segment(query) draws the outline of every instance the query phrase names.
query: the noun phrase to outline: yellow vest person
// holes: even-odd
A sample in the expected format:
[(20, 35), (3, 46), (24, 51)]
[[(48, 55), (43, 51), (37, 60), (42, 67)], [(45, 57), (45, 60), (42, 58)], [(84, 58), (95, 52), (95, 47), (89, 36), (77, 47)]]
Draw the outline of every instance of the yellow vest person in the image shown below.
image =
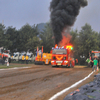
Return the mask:
[(24, 63), (24, 58), (25, 58), (23, 54), (22, 59), (22, 63)]
[(26, 64), (28, 64), (28, 58), (29, 58), (27, 54), (25, 58), (26, 60)]
[(24, 60), (24, 54), (22, 57), (22, 60)]
[(26, 55), (25, 59), (26, 58), (27, 61), (29, 57)]

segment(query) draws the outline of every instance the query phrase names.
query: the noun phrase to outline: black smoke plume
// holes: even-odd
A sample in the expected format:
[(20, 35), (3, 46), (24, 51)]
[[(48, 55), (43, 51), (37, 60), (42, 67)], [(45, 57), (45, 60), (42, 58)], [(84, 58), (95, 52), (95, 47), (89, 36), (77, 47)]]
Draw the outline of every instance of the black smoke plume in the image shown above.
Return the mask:
[(61, 32), (62, 32), (64, 28), (71, 27), (74, 23), (76, 19), (76, 18), (79, 13), (80, 8), (83, 7), (87, 6), (87, 0), (52, 0), (50, 4), (51, 18), (51, 24), (55, 39), (55, 44), (57, 44), (62, 40), (62, 36)]

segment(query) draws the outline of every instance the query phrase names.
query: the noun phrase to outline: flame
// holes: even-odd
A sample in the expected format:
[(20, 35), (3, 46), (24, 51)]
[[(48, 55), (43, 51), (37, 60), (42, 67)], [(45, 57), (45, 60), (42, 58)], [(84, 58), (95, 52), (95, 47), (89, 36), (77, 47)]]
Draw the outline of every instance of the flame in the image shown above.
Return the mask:
[(57, 46), (57, 44), (55, 44), (55, 49)]
[(73, 47), (71, 45), (67, 45), (66, 47), (67, 49), (71, 49)]
[(65, 45), (69, 44), (70, 41), (72, 37), (69, 33), (68, 28), (67, 31), (65, 27), (64, 29), (61, 34), (62, 34), (62, 39), (58, 44), (59, 47), (65, 46)]

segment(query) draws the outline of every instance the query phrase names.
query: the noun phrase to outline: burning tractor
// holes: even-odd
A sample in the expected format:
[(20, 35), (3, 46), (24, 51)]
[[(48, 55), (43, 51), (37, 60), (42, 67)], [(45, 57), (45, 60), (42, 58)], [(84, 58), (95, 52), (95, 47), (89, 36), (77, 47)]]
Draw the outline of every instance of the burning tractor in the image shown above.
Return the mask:
[(63, 66), (73, 68), (75, 65), (75, 61), (73, 57), (72, 59), (72, 53), (71, 52), (73, 48), (72, 45), (62, 46), (64, 47), (58, 47), (56, 44), (54, 48), (52, 48), (52, 52), (51, 50), (52, 54), (51, 63), (52, 67), (61, 66)]

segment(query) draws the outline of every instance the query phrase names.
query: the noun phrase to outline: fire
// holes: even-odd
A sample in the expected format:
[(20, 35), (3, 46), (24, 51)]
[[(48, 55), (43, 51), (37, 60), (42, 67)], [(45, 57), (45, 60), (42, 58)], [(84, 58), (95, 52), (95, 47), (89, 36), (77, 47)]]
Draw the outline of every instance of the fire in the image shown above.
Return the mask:
[(67, 45), (66, 48), (68, 49), (72, 49), (72, 46), (71, 45)]
[(76, 20), (76, 16), (77, 17), (79, 13), (81, 8), (86, 6), (88, 5), (88, 1), (87, 3), (88, 0), (52, 0), (50, 4), (50, 9), (51, 15), (50, 13), (51, 21), (51, 27), (53, 31), (54, 34), (55, 44), (58, 44), (59, 48), (60, 47), (67, 45), (70, 41), (71, 39), (70, 30), (71, 28), (74, 24)]
[(69, 44), (70, 41), (72, 37), (69, 33), (70, 32), (66, 30), (66, 29), (65, 27), (62, 33), (62, 39), (58, 44), (59, 47), (65, 46), (65, 45)]

